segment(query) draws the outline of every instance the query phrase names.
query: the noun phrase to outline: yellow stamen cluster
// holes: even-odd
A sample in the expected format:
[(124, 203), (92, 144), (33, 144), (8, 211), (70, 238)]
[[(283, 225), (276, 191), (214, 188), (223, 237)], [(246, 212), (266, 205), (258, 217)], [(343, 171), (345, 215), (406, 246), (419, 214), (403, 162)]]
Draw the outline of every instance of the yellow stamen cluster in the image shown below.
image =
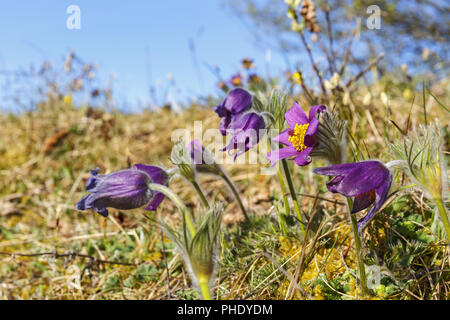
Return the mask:
[(305, 124), (301, 124), (303, 125), (297, 124), (295, 125), (294, 132), (290, 135), (288, 139), (292, 144), (299, 152), (303, 151), (306, 147), (304, 143), (304, 138), (307, 130), (309, 126), (309, 123)]

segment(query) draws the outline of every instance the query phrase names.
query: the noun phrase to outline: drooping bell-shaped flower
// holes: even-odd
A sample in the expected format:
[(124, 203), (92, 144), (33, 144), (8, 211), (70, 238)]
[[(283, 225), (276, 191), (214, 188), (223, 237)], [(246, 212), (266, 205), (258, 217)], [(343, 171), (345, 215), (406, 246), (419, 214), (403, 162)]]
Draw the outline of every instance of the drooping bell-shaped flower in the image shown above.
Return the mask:
[(319, 121), (315, 114), (325, 111), (326, 107), (322, 105), (312, 106), (309, 112), (309, 116), (308, 117), (296, 101), (293, 106), (285, 113), (285, 119), (289, 127), (271, 140), (287, 145), (286, 147), (274, 150), (267, 155), (268, 159), (271, 163), (272, 166), (281, 159), (292, 158), (297, 165), (302, 166), (309, 164), (311, 160), (310, 154), (317, 142), (315, 136), (319, 126)]
[(137, 164), (133, 168), (119, 171), (104, 175), (99, 175), (97, 169), (91, 171), (91, 177), (87, 180), (86, 191), (91, 192), (79, 201), (75, 207), (79, 210), (85, 210), (91, 208), (103, 216), (108, 216), (108, 212), (107, 207), (125, 210), (134, 209), (146, 206), (145, 210), (155, 210), (165, 197), (158, 192), (153, 192), (149, 187), (150, 183), (168, 184), (168, 176), (163, 169), (155, 166), (149, 166), (141, 164)]
[(232, 136), (228, 144), (221, 151), (237, 149), (237, 153), (234, 157), (234, 160), (238, 156), (244, 153), (250, 149), (258, 143), (262, 135), (265, 128), (265, 122), (263, 117), (254, 112), (250, 112), (233, 121), (228, 128), (227, 133), (231, 133)]
[(225, 136), (226, 135), (226, 131), (234, 118), (239, 116), (250, 109), (252, 104), (252, 97), (250, 93), (243, 89), (239, 88), (235, 88), (228, 93), (227, 97), (223, 100), (221, 104), (214, 108), (214, 110), (218, 115), (222, 119), (219, 128), (220, 132)]
[(393, 177), (390, 171), (381, 161), (369, 160), (356, 163), (347, 163), (318, 168), (312, 171), (317, 174), (335, 177), (326, 184), (329, 191), (333, 193), (339, 193), (345, 196), (354, 198), (352, 213), (355, 213), (367, 208), (373, 204), (372, 208), (369, 211), (363, 218), (358, 221), (358, 230), (361, 231), (371, 220), (382, 206), (386, 200), (391, 186)]

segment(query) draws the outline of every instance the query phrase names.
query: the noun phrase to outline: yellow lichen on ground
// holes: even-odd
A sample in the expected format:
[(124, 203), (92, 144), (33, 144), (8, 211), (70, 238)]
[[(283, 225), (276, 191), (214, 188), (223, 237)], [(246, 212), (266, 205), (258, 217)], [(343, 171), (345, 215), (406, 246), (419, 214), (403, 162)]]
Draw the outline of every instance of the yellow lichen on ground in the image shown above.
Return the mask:
[[(344, 275), (349, 269), (356, 270), (357, 268), (353, 246), (353, 240), (351, 234), (351, 227), (348, 225), (341, 225), (329, 233), (328, 238), (333, 240), (332, 245), (322, 246), (314, 251), (312, 259), (305, 258), (299, 282), (313, 299), (324, 299), (321, 286), (316, 284), (316, 280), (322, 277), (328, 281)], [(278, 249), (283, 256), (292, 259), (294, 264), (299, 260), (302, 243), (300, 240), (292, 239), (282, 236), (279, 239), (280, 245)], [(359, 295), (359, 287), (355, 288), (355, 278), (350, 279), (350, 288), (345, 294), (352, 296)], [(285, 283), (279, 287), (278, 293), (282, 296), (289, 287), (289, 280), (287, 284)], [(296, 294), (297, 299), (301, 297)], [(297, 258), (292, 258), (295, 254)]]

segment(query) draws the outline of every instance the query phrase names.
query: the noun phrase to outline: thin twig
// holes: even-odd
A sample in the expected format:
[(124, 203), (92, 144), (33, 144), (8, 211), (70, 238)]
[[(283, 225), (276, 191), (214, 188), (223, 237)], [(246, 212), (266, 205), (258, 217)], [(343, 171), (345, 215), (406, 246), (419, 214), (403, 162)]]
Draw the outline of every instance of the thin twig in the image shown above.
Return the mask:
[(374, 66), (376, 65), (384, 58), (385, 54), (383, 53), (381, 53), (376, 59), (362, 70), (356, 75), (349, 80), (346, 84), (346, 87), (350, 88), (350, 86), (358, 80), (368, 71)]
[(279, 270), (290, 280), (298, 291), (299, 291), (306, 297), (310, 300), (312, 299), (310, 295), (302, 288), (298, 285), (291, 275), (279, 264), (266, 252), (261, 252), (260, 255), (262, 255), (269, 259), (272, 263), (276, 265)]
[(307, 52), (312, 66), (317, 76), (318, 77), (322, 92), (325, 98), (326, 96), (327, 98), (327, 94), (322, 77), (318, 68), (314, 60), (311, 49), (310, 48), (303, 33), (304, 32), (299, 32), (302, 42)]
[(341, 77), (344, 73), (346, 68), (349, 61), (350, 55), (350, 51), (353, 41), (353, 40), (356, 36), (358, 32), (358, 27), (356, 27), (351, 33), (349, 37), (348, 36), (349, 39), (346, 48), (344, 56), (344, 60), (342, 64), (338, 73)]
[(333, 67), (334, 71), (335, 70), (337, 69), (335, 64), (336, 58), (335, 53), (333, 49), (333, 39), (332, 26), (330, 16), (330, 12), (328, 8), (325, 9), (327, 10), (324, 10), (327, 23), (328, 34), (330, 51), (332, 59)]
[(315, 195), (313, 195), (302, 193), (298, 193), (296, 194), (301, 196), (315, 199), (320, 200), (326, 201), (337, 205), (345, 205), (345, 203), (341, 202), (337, 201), (339, 200), (334, 200), (322, 197), (319, 197)]
[(56, 252), (52, 252), (30, 253), (20, 253), (4, 252), (0, 252), (0, 255), (5, 255), (14, 257), (15, 256), (29, 257), (46, 256), (53, 256), (54, 258), (71, 257), (78, 257), (86, 259), (91, 259), (89, 260), (96, 262), (94, 263), (112, 264), (128, 266), (138, 266), (139, 264), (128, 263), (108, 260), (98, 259), (95, 257), (90, 255), (77, 253), (75, 252), (70, 252), (61, 254)]

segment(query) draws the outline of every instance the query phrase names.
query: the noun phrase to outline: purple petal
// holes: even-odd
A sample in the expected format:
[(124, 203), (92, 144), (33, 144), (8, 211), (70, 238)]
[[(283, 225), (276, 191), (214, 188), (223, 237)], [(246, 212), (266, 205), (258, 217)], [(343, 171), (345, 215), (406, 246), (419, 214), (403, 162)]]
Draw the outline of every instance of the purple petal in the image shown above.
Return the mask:
[(366, 192), (372, 190), (380, 185), (386, 178), (386, 174), (380, 171), (378, 172), (368, 172), (363, 169), (359, 168), (351, 172), (348, 176), (345, 176), (339, 184), (335, 186), (335, 191), (349, 197), (353, 197)]
[(255, 125), (255, 129), (249, 131), (248, 129), (246, 132), (246, 151), (252, 148), (253, 148), (253, 146), (257, 145), (261, 137), (264, 133), (263, 133), (259, 131), (265, 128), (264, 120), (262, 125), (259, 123)]
[(143, 206), (147, 204), (152, 198), (152, 194), (150, 190), (146, 187), (142, 187), (131, 190), (117, 190), (114, 194), (108, 195), (104, 193), (100, 192), (90, 194), (91, 197), (86, 202), (87, 207), (90, 207), (97, 211), (107, 207), (126, 210), (138, 208)]
[(223, 151), (228, 150), (232, 150), (237, 149), (238, 151), (235, 156), (235, 158), (240, 155), (251, 149), (255, 145), (259, 142), (260, 137), (259, 130), (243, 130), (238, 133), (232, 137), (227, 145), (221, 150)]
[(244, 130), (251, 129), (255, 130), (264, 129), (265, 125), (264, 118), (256, 113), (255, 112), (251, 112), (239, 117), (233, 117), (230, 127), (231, 130)]
[(294, 147), (290, 146), (290, 147), (281, 148), (276, 150), (274, 150), (267, 154), (267, 159), (271, 162), (271, 166), (274, 166), (279, 160), (299, 155), (300, 151), (299, 153)]
[(308, 127), (305, 134), (304, 140), (304, 144), (307, 146), (313, 146), (315, 143), (314, 135), (315, 135), (318, 129), (319, 124), (319, 120), (313, 118)]
[(374, 205), (364, 217), (358, 221), (357, 226), (358, 224), (358, 231), (361, 232), (374, 217), (378, 212), (379, 210), (383, 205), (387, 198), (392, 182), (392, 176), (390, 173), (389, 176), (381, 186), (375, 190), (376, 197)]
[(107, 217), (108, 215), (108, 210), (105, 208), (93, 208), (95, 211), (104, 217)]
[(225, 147), (221, 149), (221, 151), (232, 150), (238, 149), (236, 150), (238, 150), (235, 155), (234, 157), (234, 161), (236, 160), (237, 156), (238, 156), (244, 153), (250, 149), (249, 142), (250, 138), (248, 133), (244, 131), (242, 131), (232, 137), (229, 142)]
[(161, 204), (165, 197), (165, 195), (159, 192), (154, 192), (154, 195), (148, 206), (145, 209), (145, 210), (150, 211), (155, 211), (159, 206)]
[(316, 106), (312, 106), (309, 112), (309, 121), (312, 121), (313, 119), (317, 119), (316, 117), (316, 113), (320, 113), (326, 110), (326, 106), (322, 105), (314, 105)]
[(292, 143), (288, 140), (289, 138), (289, 133), (293, 130), (291, 129), (286, 129), (277, 136), (273, 138), (272, 137), (272, 141), (281, 143), (285, 145), (292, 145)]
[(239, 149), (235, 156), (235, 160), (238, 155), (239, 155), (247, 151), (251, 148), (258, 143), (262, 135), (260, 131), (265, 128), (265, 123), (263, 117), (253, 112), (244, 115), (240, 117), (235, 117), (232, 123), (231, 123), (227, 132), (232, 134), (232, 138), (230, 139), (228, 144), (221, 151)]
[(148, 188), (148, 184), (151, 180), (149, 174), (140, 170), (132, 169), (128, 169), (115, 172), (105, 175), (98, 175), (98, 170), (93, 170), (91, 180), (88, 181), (88, 189), (90, 193), (78, 202), (76, 206), (78, 210), (84, 210), (92, 208), (100, 214), (104, 216), (108, 215), (107, 207), (127, 210), (141, 207), (147, 204), (152, 199), (152, 192)]
[(196, 140), (191, 141), (187, 147), (187, 150), (193, 163), (196, 164), (200, 164), (204, 163), (203, 158), (203, 148), (199, 140), (195, 139)]
[(338, 181), (334, 179), (326, 184), (331, 192), (335, 192), (340, 193), (348, 197), (353, 197), (377, 188), (385, 182), (389, 178), (390, 174), (389, 170), (379, 161), (364, 161), (358, 163), (330, 166), (332, 167), (314, 169), (314, 172), (319, 174), (343, 176), (342, 180)]
[(243, 113), (251, 108), (252, 98), (251, 94), (245, 90), (240, 88), (236, 88), (229, 92), (224, 104), (225, 108), (235, 115)]
[(86, 186), (86, 191), (89, 191), (95, 188), (99, 181), (99, 177), (98, 174), (99, 168), (95, 168), (97, 169), (91, 170), (91, 176), (88, 180)]
[(288, 124), (290, 128), (295, 128), (296, 123), (297, 124), (305, 124), (309, 123), (309, 121), (305, 113), (301, 107), (299, 106), (297, 102), (295, 102), (293, 106), (285, 113), (285, 119)]
[(304, 166), (309, 164), (312, 160), (310, 156), (310, 153), (312, 149), (312, 147), (307, 147), (307, 148), (301, 151), (295, 159), (294, 162), (299, 166)]
[(223, 105), (223, 101), (222, 104), (219, 105), (212, 109), (217, 113), (217, 115), (220, 117), (226, 117), (230, 115), (230, 113)]
[(91, 195), (88, 195), (84, 197), (76, 204), (76, 209), (79, 210), (85, 210), (87, 209), (86, 204), (87, 199), (88, 201), (88, 197)]
[(222, 103), (218, 106), (213, 109), (220, 117), (226, 117), (232, 115), (238, 115), (250, 109), (252, 101), (252, 96), (246, 90), (239, 88), (235, 88), (229, 92), (227, 96)]
[[(191, 157), (193, 154), (199, 150), (200, 151), (202, 150), (202, 146), (199, 140), (195, 139), (188, 144), (186, 148), (188, 153), (189, 153)], [(200, 146), (200, 150), (199, 148)]]
[(312, 106), (309, 112), (309, 125), (307, 130), (305, 134), (304, 141), (305, 145), (309, 146), (313, 146), (315, 143), (314, 135), (315, 135), (318, 129), (319, 125), (319, 121), (316, 116), (316, 113), (324, 112), (327, 108), (323, 105), (315, 105), (317, 106)]
[(162, 184), (167, 186), (169, 177), (165, 170), (157, 166), (152, 166), (141, 164), (135, 164), (133, 167), (137, 170), (143, 171), (149, 175), (153, 183), (155, 183)]
[(344, 178), (344, 176), (337, 176), (333, 178), (333, 179), (326, 183), (326, 185), (329, 191), (333, 193), (338, 193), (337, 189), (336, 188), (339, 184)]
[(220, 131), (223, 136), (225, 136), (228, 128), (229, 128), (230, 124), (232, 121), (232, 117), (230, 116), (225, 116), (227, 117), (223, 117), (220, 123), (219, 128)]
[(237, 151), (233, 159), (235, 162), (236, 160), (236, 158), (242, 154), (243, 154), (252, 148), (253, 144), (250, 143), (248, 139), (247, 140), (245, 143), (238, 144), (236, 148), (237, 150)]
[(197, 150), (198, 151), (202, 151), (203, 149), (202, 143), (196, 139), (195, 139), (191, 141), (191, 146)]
[[(145, 171), (150, 177), (154, 183), (162, 184), (163, 185), (168, 186), (169, 177), (165, 170), (159, 167), (155, 166), (150, 166), (141, 164), (134, 165), (134, 169)], [(161, 203), (165, 198), (164, 194), (160, 193), (161, 192), (155, 191), (152, 199), (148, 205), (145, 209), (146, 210), (152, 211), (156, 210)], [(197, 139), (191, 142), (194, 148), (197, 148), (199, 144), (201, 149), (201, 144)]]
[(233, 150), (237, 147), (237, 137), (236, 135), (231, 137), (228, 143), (224, 148), (220, 149), (220, 151)]
[(315, 173), (320, 175), (333, 176), (341, 175), (345, 175), (351, 172), (354, 168), (358, 166), (358, 163), (343, 163), (345, 164), (332, 165), (332, 166), (316, 168), (312, 171)]
[(101, 193), (102, 196), (111, 196), (113, 197), (117, 195), (125, 196), (129, 193), (133, 195), (136, 190), (142, 190), (146, 188), (148, 183), (150, 182), (150, 178), (148, 174), (138, 170), (130, 169), (114, 172), (103, 176), (102, 178), (97, 184), (95, 188), (90, 190), (93, 193)]

